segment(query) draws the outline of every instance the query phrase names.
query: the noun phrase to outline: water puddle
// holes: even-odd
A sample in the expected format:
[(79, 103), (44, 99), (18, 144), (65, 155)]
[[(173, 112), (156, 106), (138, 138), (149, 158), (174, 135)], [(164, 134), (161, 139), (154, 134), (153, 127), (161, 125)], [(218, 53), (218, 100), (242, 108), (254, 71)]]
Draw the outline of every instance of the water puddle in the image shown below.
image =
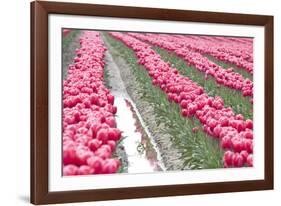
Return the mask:
[(118, 128), (122, 131), (125, 138), (121, 141), (127, 156), (128, 166), (128, 173), (144, 173), (157, 171), (161, 171), (166, 170), (162, 163), (160, 154), (156, 145), (148, 129), (142, 119), (135, 105), (129, 96), (127, 92), (123, 82), (118, 68), (108, 51), (106, 54), (106, 59), (108, 75), (108, 83), (111, 88), (111, 92), (115, 97), (115, 101), (114, 103), (118, 108), (116, 116), (116, 120)]
[(127, 156), (128, 160), (128, 173), (141, 173), (157, 171), (161, 171), (163, 170), (157, 158), (157, 154), (155, 150), (155, 146), (151, 142), (148, 136), (142, 134), (142, 133), (138, 127), (139, 124), (137, 120), (134, 116), (136, 115), (131, 109), (131, 102), (127, 100), (122, 97), (116, 97), (115, 104), (118, 105), (118, 109), (116, 118), (117, 124), (119, 129), (123, 131), (123, 136), (125, 136), (123, 143)]

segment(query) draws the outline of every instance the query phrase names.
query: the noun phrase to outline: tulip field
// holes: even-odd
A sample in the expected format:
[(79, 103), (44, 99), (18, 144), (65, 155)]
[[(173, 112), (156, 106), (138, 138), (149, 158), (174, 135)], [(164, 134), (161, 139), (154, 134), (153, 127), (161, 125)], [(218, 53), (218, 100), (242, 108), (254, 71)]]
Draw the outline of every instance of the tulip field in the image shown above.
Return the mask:
[(183, 170), (249, 167), (253, 167), (253, 75), (254, 71), (253, 62), (253, 38), (194, 35), (121, 32), (106, 32), (64, 29), (63, 34), (63, 69), (64, 73), (63, 86), (63, 132), (62, 136), (63, 160), (63, 176), (126, 173), (139, 173)]

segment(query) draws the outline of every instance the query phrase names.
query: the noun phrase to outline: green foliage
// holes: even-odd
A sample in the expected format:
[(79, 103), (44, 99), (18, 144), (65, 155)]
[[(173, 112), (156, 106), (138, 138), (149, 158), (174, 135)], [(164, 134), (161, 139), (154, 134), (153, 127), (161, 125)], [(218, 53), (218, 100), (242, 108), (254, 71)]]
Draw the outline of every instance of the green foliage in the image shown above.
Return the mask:
[(109, 69), (107, 64), (106, 63), (103, 74), (104, 80), (104, 85), (109, 89), (111, 89), (111, 87), (109, 83), (109, 79), (110, 77), (108, 69)]
[(128, 158), (126, 153), (124, 149), (123, 142), (124, 144), (124, 139), (128, 137), (126, 136), (122, 136), (120, 140), (117, 143), (115, 152), (111, 155), (113, 156), (111, 157), (119, 159), (121, 161), (121, 165), (117, 173), (127, 173), (128, 171)]
[(62, 38), (62, 45), (63, 51), (66, 51), (68, 46), (69, 46), (70, 43), (75, 39), (78, 34), (80, 34), (81, 31), (77, 30), (72, 30), (68, 35)]
[(75, 49), (79, 48), (79, 42), (77, 42), (78, 36), (80, 35), (81, 31), (77, 30), (72, 30), (67, 36), (63, 37), (62, 38), (62, 69), (63, 79), (66, 79), (68, 71), (69, 64), (73, 64), (73, 60), (76, 54), (75, 53)]
[[(180, 108), (177, 104), (169, 102), (165, 93), (160, 89), (152, 85), (151, 80), (147, 72), (142, 66), (138, 64), (133, 51), (121, 42), (115, 39), (106, 33), (103, 34), (114, 50), (112, 50), (113, 58), (120, 56), (125, 60), (132, 70), (136, 84), (135, 86), (139, 88), (139, 95), (153, 107), (157, 125), (164, 124), (165, 126), (162, 132), (169, 134), (174, 145), (177, 147), (181, 154), (181, 158), (184, 162), (181, 169), (192, 169), (215, 168), (223, 168), (222, 160), (223, 152), (219, 145), (218, 140), (211, 137), (202, 131), (201, 124), (196, 119), (190, 118), (185, 118), (181, 116)], [(192, 133), (192, 129), (197, 126), (199, 129), (196, 133)]]

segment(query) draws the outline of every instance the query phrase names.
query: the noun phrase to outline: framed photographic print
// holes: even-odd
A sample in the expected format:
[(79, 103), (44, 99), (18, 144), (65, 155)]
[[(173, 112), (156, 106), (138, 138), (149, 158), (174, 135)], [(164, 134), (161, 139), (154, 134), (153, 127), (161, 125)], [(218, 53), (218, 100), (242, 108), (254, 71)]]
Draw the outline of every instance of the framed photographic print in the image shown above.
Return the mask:
[(163, 9), (36, 1), (31, 3), (31, 203), (36, 204), (61, 203), (87, 201), (228, 192), (273, 189), (273, 16), (268, 16)]

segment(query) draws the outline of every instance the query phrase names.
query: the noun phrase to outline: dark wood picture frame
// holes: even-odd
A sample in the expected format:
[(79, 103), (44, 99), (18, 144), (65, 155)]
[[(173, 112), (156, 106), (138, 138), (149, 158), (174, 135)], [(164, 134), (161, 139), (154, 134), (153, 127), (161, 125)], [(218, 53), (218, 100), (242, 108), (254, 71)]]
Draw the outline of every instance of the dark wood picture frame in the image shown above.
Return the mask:
[[(107, 200), (133, 198), (155, 197), (211, 193), (229, 192), (259, 190), (273, 189), (274, 180), (273, 173), (273, 84), (273, 16), (224, 13), (194, 11), (131, 7), (98, 5), (90, 4), (64, 3), (56, 2), (36, 1), (31, 3), (31, 203), (36, 204), (61, 203), (87, 201)], [(265, 94), (265, 143), (264, 147), (265, 153), (264, 163), (265, 167), (265, 179), (261, 180), (226, 182), (192, 184), (142, 187), (128, 188), (105, 189), (72, 191), (48, 192), (48, 14), (62, 14), (127, 18), (152, 19), (176, 21), (184, 21), (199, 22), (264, 26), (265, 30), (265, 49), (264, 53), (265, 61), (265, 74), (264, 78)]]

